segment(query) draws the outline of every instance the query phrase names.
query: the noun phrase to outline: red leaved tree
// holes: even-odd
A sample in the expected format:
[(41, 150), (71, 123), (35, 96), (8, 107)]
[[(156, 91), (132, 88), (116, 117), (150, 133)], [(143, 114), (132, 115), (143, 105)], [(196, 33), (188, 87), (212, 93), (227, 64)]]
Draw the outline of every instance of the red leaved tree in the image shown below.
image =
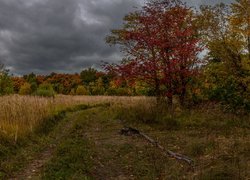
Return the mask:
[(179, 95), (182, 104), (184, 101), (188, 84), (191, 78), (195, 75), (197, 62), (197, 54), (202, 50), (198, 47), (199, 43), (193, 22), (192, 11), (179, 1), (177, 0), (151, 0), (141, 10), (131, 13), (124, 18), (124, 25), (122, 29), (112, 30), (111, 35), (107, 37), (107, 42), (111, 44), (119, 44), (121, 47), (127, 58), (120, 64), (105, 65), (106, 70), (112, 70), (122, 77), (133, 80), (138, 79), (142, 80), (154, 87), (156, 97), (164, 96), (168, 97), (170, 104), (172, 104), (173, 95)]

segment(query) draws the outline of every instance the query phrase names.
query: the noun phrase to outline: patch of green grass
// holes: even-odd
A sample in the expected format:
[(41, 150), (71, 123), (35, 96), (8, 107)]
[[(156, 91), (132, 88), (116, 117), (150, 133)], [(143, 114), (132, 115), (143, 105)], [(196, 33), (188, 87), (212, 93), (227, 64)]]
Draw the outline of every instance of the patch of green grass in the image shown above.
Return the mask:
[(90, 179), (89, 177), (91, 166), (91, 153), (89, 150), (89, 142), (87, 141), (83, 138), (76, 132), (75, 133), (77, 134), (69, 136), (65, 139), (63, 143), (61, 143), (57, 149), (56, 153), (49, 163), (46, 166), (44, 172), (43, 179)]
[(91, 176), (92, 159), (91, 161), (92, 154), (91, 149), (91, 145), (85, 136), (85, 128), (86, 123), (84, 118), (83, 120), (81, 114), (79, 116), (75, 117), (77, 120), (71, 128), (67, 130), (69, 132), (64, 135), (63, 140), (57, 147), (57, 149), (53, 157), (45, 166), (42, 175), (42, 179), (84, 179), (91, 179), (90, 174)]
[(44, 135), (46, 135), (54, 129), (54, 128), (58, 123), (61, 120), (65, 117), (66, 113), (70, 112), (74, 112), (87, 109), (91, 107), (90, 106), (83, 104), (79, 104), (81, 105), (72, 106), (74, 107), (69, 107), (67, 108), (54, 113), (51, 117), (49, 117), (43, 121), (42, 122), (42, 123), (38, 125), (35, 131), (35, 134)]

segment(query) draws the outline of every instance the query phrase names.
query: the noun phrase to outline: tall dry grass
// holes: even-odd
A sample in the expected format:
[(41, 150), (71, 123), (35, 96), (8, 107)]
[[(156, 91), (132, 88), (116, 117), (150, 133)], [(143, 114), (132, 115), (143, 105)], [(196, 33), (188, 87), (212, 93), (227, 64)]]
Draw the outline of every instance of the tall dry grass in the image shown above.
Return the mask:
[(48, 98), (33, 96), (29, 96), (11, 95), (9, 96), (4, 96), (0, 97), (0, 135), (2, 135), (16, 139), (19, 137), (29, 133), (33, 131), (41, 122), (55, 113), (68, 107), (80, 104), (92, 105), (96, 104), (105, 103), (111, 103), (116, 106), (134, 106), (139, 103), (144, 104), (151, 98), (145, 97), (121, 97), (99, 96), (69, 96), (59, 95), (54, 98)]
[(23, 96), (14, 95), (10, 96), (6, 96), (0, 97), (0, 130), (2, 134), (8, 137), (15, 137), (16, 140), (19, 135), (22, 135), (28, 132), (32, 132), (35, 126), (41, 121), (52, 113), (53, 109), (53, 101), (54, 100), (45, 98), (28, 96)]

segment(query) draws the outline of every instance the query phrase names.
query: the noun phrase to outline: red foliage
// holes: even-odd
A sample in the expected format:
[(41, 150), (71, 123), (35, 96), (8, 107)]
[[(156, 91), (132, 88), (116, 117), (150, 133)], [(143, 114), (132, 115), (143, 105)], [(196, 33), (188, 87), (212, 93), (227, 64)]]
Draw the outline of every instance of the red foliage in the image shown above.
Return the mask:
[[(126, 23), (123, 29), (113, 31), (113, 35), (108, 42), (123, 45), (123, 49), (128, 56), (129, 60), (124, 61), (119, 65), (110, 65), (106, 66), (106, 70), (115, 72), (126, 79), (141, 79), (155, 87), (155, 92), (157, 96), (162, 95), (167, 96), (172, 99), (173, 94), (177, 94), (181, 97), (185, 96), (187, 85), (191, 77), (196, 73), (197, 53), (202, 50), (198, 47), (199, 42), (192, 21), (192, 12), (186, 7), (178, 1), (162, 0), (155, 1), (155, 0), (146, 4), (143, 9), (127, 16), (125, 18)], [(160, 86), (165, 86), (166, 91), (160, 91)]]
[(71, 89), (76, 88), (79, 84), (80, 86), (82, 82), (79, 74), (62, 74), (52, 73), (51, 75), (46, 78), (45, 82), (52, 84), (53, 84), (56, 91), (56, 92), (64, 94), (69, 94), (71, 90)]

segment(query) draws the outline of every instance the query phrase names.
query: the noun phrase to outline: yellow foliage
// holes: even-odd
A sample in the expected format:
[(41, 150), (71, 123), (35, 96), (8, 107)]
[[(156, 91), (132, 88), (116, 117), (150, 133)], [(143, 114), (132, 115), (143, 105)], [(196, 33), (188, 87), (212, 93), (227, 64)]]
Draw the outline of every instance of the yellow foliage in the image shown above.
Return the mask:
[(23, 84), (25, 85), (22, 85), (19, 91), (19, 94), (22, 95), (28, 95), (32, 93), (31, 84), (27, 83)]

